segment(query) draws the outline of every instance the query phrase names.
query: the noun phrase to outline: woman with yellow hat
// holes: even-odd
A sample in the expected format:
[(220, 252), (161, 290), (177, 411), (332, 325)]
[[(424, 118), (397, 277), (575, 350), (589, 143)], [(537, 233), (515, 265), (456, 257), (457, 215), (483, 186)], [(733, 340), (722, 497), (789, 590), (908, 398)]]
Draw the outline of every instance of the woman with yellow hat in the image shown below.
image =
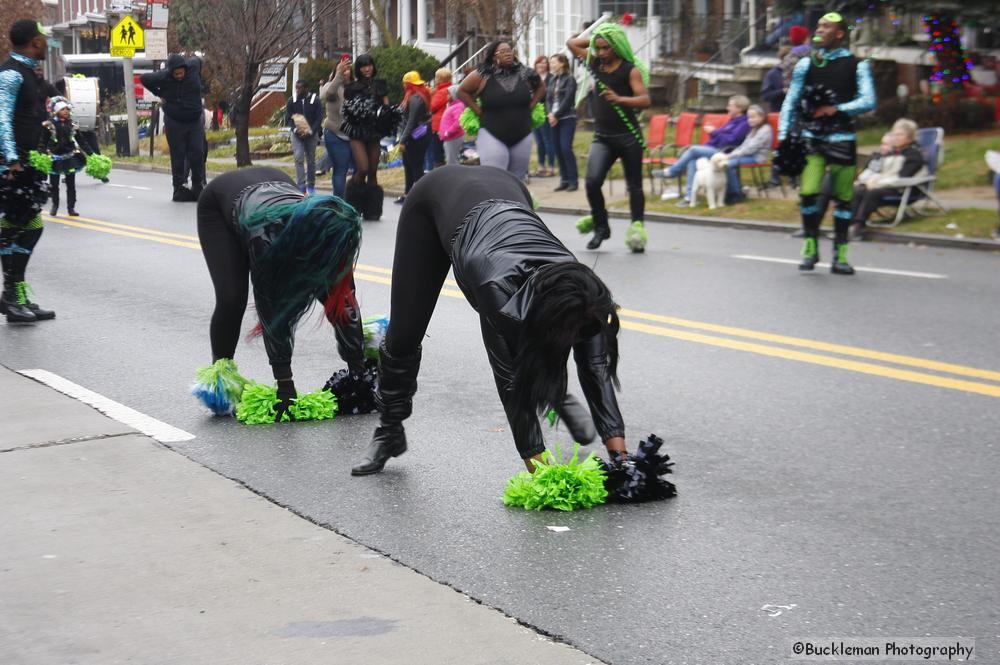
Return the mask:
[(405, 94), (399, 108), (403, 111), (404, 124), (399, 136), (399, 145), (402, 156), (405, 180), (404, 195), (394, 200), (398, 204), (402, 204), (413, 185), (423, 174), (424, 160), (431, 141), (430, 122), (430, 92), (418, 71), (408, 71), (402, 78)]

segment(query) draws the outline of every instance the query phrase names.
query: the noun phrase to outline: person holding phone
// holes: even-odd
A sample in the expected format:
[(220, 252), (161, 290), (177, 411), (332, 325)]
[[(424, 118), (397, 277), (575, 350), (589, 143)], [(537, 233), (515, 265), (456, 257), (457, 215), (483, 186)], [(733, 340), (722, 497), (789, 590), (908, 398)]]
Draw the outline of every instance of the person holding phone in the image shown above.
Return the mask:
[(341, 130), (345, 86), (353, 81), (350, 55), (344, 53), (328, 80), (320, 89), (320, 97), (326, 108), (326, 118), (324, 126), (324, 143), (332, 168), (332, 185), (334, 195), (343, 198), (345, 194), (347, 173), (354, 165), (349, 136)]

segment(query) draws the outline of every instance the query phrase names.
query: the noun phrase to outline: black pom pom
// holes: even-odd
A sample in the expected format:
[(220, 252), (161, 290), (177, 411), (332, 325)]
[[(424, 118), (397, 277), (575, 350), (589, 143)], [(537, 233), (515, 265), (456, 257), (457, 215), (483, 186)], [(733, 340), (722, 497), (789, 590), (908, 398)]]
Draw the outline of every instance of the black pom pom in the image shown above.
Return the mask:
[(790, 177), (796, 177), (801, 174), (805, 167), (807, 152), (806, 142), (797, 135), (793, 134), (786, 137), (777, 147), (772, 162), (781, 174)]
[(677, 495), (674, 484), (660, 477), (671, 472), (672, 463), (668, 455), (658, 453), (664, 441), (652, 433), (646, 440), (640, 443), (637, 451), (630, 457), (614, 455), (606, 467), (607, 478), (605, 482), (609, 502), (626, 503), (633, 503), (665, 499)]
[(326, 383), (324, 389), (332, 392), (336, 396), (338, 407), (337, 415), (354, 415), (371, 413), (377, 410), (375, 398), (375, 388), (377, 376), (377, 361), (373, 359), (366, 359), (364, 372), (360, 374), (352, 374), (347, 368), (334, 373)]

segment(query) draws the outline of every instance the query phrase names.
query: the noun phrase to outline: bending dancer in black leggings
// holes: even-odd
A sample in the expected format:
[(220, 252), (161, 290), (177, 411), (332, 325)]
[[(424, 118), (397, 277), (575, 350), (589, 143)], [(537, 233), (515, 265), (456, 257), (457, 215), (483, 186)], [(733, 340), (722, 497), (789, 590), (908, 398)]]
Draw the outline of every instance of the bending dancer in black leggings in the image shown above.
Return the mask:
[(216, 295), (216, 306), (209, 326), (213, 361), (234, 356), (248, 297), (248, 275), (253, 281), (255, 302), (264, 343), (278, 389), (277, 423), (296, 395), (291, 368), (295, 324), (316, 299), (324, 304), (328, 320), (335, 326), (338, 350), (356, 382), (364, 375), (364, 342), (360, 316), (354, 296), (353, 265), (360, 245), (361, 222), (356, 212), (337, 197), (304, 196), (289, 176), (274, 168), (252, 168), (229, 172), (210, 181), (198, 200), (197, 219), (199, 237)]
[[(366, 459), (351, 471), (355, 476), (380, 472), (388, 459), (405, 453), (407, 444), (402, 422), (410, 415), (421, 354), (421, 344), (449, 267), (468, 301), (479, 312), (484, 342), (516, 446), (529, 471), (544, 449), (538, 413), (551, 405), (566, 422), (575, 440), (586, 444), (595, 437), (594, 426), (610, 452), (618, 456), (625, 455), (624, 426), (615, 395), (619, 324), (616, 305), (604, 283), (565, 248), (532, 210), (530, 193), (513, 174), (493, 167), (444, 166), (424, 176), (412, 189), (401, 211), (393, 268), (390, 322), (380, 350), (378, 401), (381, 418)], [(568, 356), (571, 348), (593, 423), (579, 403), (566, 393)]]

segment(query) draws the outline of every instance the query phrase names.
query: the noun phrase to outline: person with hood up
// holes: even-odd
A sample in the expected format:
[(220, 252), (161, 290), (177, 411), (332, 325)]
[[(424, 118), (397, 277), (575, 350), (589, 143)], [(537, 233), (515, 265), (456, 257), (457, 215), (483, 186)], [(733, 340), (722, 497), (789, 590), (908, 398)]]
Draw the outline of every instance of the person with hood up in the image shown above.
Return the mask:
[[(174, 53), (169, 56), (165, 68), (159, 71), (143, 74), (140, 78), (142, 85), (160, 98), (165, 121), (165, 131), (169, 147), (173, 180), (173, 202), (192, 202), (198, 199), (205, 181), (205, 132), (203, 122), (203, 84), (201, 76), (201, 59), (196, 57), (186, 58), (180, 54)], [(185, 164), (190, 164), (192, 189), (186, 187)]]

